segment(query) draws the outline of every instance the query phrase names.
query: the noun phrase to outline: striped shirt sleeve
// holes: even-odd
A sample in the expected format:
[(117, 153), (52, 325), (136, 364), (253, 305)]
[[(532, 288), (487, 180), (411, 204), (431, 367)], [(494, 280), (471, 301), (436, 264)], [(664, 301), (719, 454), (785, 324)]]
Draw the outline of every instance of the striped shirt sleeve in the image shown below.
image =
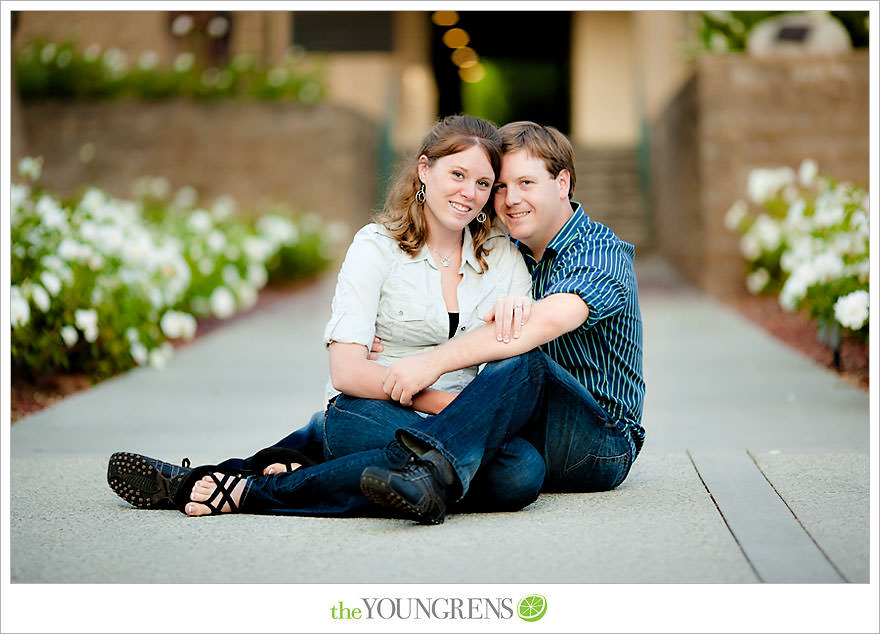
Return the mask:
[[(600, 321), (612, 316), (623, 310), (627, 302), (626, 265), (626, 258), (619, 248), (619, 242), (608, 240), (592, 241), (590, 250), (573, 246), (562, 253), (556, 264), (557, 268), (553, 283), (546, 289), (545, 296), (554, 293), (571, 293), (579, 295), (589, 308), (589, 316), (582, 328), (590, 329)], [(576, 246), (583, 246), (583, 242)]]

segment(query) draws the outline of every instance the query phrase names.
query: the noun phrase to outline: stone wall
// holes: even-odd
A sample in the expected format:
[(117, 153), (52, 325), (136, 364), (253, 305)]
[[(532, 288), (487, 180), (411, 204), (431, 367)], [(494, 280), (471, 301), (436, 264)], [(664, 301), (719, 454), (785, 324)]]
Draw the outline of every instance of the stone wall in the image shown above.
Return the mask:
[(694, 284), (718, 296), (743, 292), (743, 261), (738, 249), (738, 235), (724, 228), (723, 217), (735, 199), (745, 198), (748, 175), (753, 168), (789, 165), (796, 169), (804, 158), (815, 158), (823, 174), (867, 186), (869, 169), (869, 60), (867, 50), (829, 56), (755, 58), (745, 55), (708, 56), (699, 61), (694, 76), (679, 92), (660, 119), (652, 126), (651, 141), (653, 219), (658, 247)]
[[(72, 193), (91, 183), (117, 196), (130, 198), (135, 180), (143, 176), (166, 177), (173, 189), (191, 184), (207, 202), (224, 193), (235, 197), (242, 208), (259, 208), (270, 202), (280, 202), (296, 209), (314, 211), (329, 219), (345, 220), (354, 229), (365, 223), (377, 203), (379, 133), (375, 124), (345, 108), (331, 105), (307, 106), (296, 104), (173, 100), (157, 102), (18, 103), (13, 116), (13, 166), (22, 155), (44, 157), (42, 183), (49, 189), (63, 194)], [(80, 150), (90, 143), (94, 150), (93, 159), (83, 162)]]

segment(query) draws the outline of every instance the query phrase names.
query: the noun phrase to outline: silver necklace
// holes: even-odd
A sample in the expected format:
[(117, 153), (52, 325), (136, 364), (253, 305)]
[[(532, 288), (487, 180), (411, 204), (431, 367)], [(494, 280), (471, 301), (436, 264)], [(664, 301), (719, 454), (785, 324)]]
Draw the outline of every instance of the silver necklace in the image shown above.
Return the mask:
[(430, 249), (440, 256), (441, 260), (441, 266), (448, 268), (450, 265), (450, 261), (449, 256), (446, 256), (440, 253), (429, 244), (429, 249)]

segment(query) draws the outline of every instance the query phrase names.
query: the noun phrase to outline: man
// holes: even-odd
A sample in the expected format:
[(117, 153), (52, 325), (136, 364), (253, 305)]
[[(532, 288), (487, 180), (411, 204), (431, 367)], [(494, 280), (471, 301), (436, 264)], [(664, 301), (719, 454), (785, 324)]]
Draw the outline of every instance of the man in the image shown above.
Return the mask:
[[(624, 481), (645, 437), (640, 423), (644, 393), (641, 320), (633, 264), (633, 246), (618, 239), (609, 229), (588, 219), (578, 203), (571, 202), (575, 178), (571, 143), (556, 129), (524, 121), (502, 127), (505, 153), (494, 199), (496, 212), (518, 243), (532, 274), (535, 304), (525, 297), (506, 298), (485, 320), (497, 322), (459, 336), (430, 351), (394, 362), (385, 373), (384, 391), (403, 406), (445, 372), (491, 361), (441, 412), (409, 427), (396, 426), (396, 441), (380, 448), (359, 448), (316, 465), (251, 479), (245, 495), (244, 482), (226, 487), (221, 481), (198, 483), (190, 497), (190, 481), (172, 465), (139, 457), (135, 465), (146, 483), (140, 489), (160, 490), (155, 503), (195, 504), (221, 495), (220, 511), (235, 510), (241, 501), (249, 512), (281, 514), (334, 515), (363, 511), (368, 499), (427, 523), (442, 523), (448, 508), (472, 510), (518, 510), (533, 502), (541, 490), (576, 492), (610, 490)], [(332, 406), (350, 408), (352, 424), (362, 425), (365, 419), (391, 423), (405, 411), (390, 400), (348, 399), (342, 394)], [(345, 430), (323, 429), (324, 433), (346, 438)], [(234, 471), (241, 466), (229, 460), (224, 466)]]
[[(608, 228), (590, 220), (572, 199), (575, 181), (572, 146), (559, 131), (526, 121), (503, 126), (504, 156), (494, 199), (495, 210), (520, 247), (532, 275), (535, 302), (520, 333), (486, 327), (455, 338), (429, 352), (394, 362), (386, 372), (384, 389), (393, 399), (405, 403), (444, 372), (458, 367), (519, 355), (518, 362), (491, 364), (427, 427), (399, 429), (397, 439), (416, 457), (403, 467), (366, 467), (360, 484), (365, 494), (378, 504), (404, 510), (425, 523), (440, 523), (450, 502), (461, 498), (481, 465), (491, 458), (495, 448), (517, 436), (527, 439), (541, 454), (547, 470), (542, 490), (582, 492), (613, 489), (624, 480), (645, 439), (641, 419), (645, 386), (642, 374), (642, 327), (633, 262), (634, 246), (618, 239)], [(517, 303), (512, 308), (515, 319), (527, 308)]]

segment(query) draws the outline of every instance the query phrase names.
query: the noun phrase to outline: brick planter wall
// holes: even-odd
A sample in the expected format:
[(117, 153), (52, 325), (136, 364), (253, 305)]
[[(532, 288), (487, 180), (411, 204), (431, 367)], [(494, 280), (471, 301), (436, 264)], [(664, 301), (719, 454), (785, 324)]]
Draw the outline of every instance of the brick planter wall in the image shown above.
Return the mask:
[(756, 58), (745, 55), (708, 56), (699, 61), (695, 74), (676, 96), (651, 132), (652, 200), (657, 247), (697, 286), (716, 295), (743, 293), (743, 261), (738, 249), (739, 235), (724, 228), (723, 217), (735, 199), (746, 197), (748, 173), (755, 168), (789, 165), (796, 170), (803, 158), (815, 158), (823, 174), (867, 186), (869, 166), (869, 60), (867, 50), (832, 56)]
[[(134, 181), (141, 176), (165, 176), (174, 189), (188, 184), (198, 189), (201, 201), (208, 205), (218, 194), (234, 195), (242, 208), (255, 208), (267, 201), (282, 202), (293, 208), (348, 222), (353, 230), (366, 222), (377, 201), (378, 147), (379, 135), (377, 126), (348, 109), (330, 105), (308, 106), (297, 104), (173, 100), (167, 101), (17, 103), (13, 119), (13, 166), (22, 155), (44, 156), (43, 185), (62, 194), (72, 193), (86, 184), (96, 184), (119, 197), (130, 198)], [(95, 146), (94, 159), (86, 163), (80, 160), (80, 148), (89, 142)]]

